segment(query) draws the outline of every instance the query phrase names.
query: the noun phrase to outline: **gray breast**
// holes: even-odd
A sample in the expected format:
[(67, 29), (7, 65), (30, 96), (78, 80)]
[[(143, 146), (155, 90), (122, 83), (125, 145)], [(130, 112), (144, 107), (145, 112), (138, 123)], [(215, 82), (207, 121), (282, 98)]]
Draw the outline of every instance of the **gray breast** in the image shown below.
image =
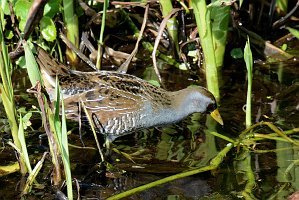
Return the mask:
[(146, 103), (145, 102), (143, 108), (137, 111), (131, 112), (122, 113), (120, 112), (118, 116), (107, 120), (106, 124), (100, 124), (100, 120), (99, 118), (97, 123), (96, 121), (96, 126), (101, 128), (101, 133), (106, 135), (111, 141), (115, 140), (118, 137), (129, 134), (137, 130), (148, 128), (158, 125), (160, 125), (159, 122), (160, 117), (156, 116), (161, 114), (157, 113), (157, 112), (158, 111), (153, 109), (153, 105), (149, 102)]

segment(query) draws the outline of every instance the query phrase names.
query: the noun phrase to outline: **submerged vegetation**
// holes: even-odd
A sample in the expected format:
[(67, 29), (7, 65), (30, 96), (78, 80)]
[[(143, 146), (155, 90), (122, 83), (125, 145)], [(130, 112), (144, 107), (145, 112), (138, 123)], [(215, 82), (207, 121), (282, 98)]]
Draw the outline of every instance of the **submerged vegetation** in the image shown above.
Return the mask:
[[(16, 179), (21, 182), (17, 190), (6, 195), (10, 198), (18, 196), (54, 197), (73, 199), (79, 197), (118, 199), (130, 196), (141, 199), (150, 194), (151, 198), (164, 198), (152, 191), (166, 183), (170, 183), (168, 198), (189, 197), (188, 192), (173, 191), (175, 180), (197, 175), (214, 181), (208, 191), (194, 195), (193, 199), (205, 198), (212, 199), (219, 193), (218, 199), (242, 198), (247, 199), (285, 199), (297, 189), (294, 180), (299, 177), (295, 172), (297, 158), (299, 124), (298, 100), (299, 93), (298, 74), (298, 31), (296, 26), (299, 2), (290, 0), (266, 1), (195, 0), (189, 1), (135, 1), (130, 2), (116, 1), (30, 0), (2, 1), (0, 11), (0, 76), (0, 111), (4, 113), (0, 119), (0, 136), (2, 143), (0, 158), (0, 177), (15, 176), (15, 185), (6, 187), (12, 189), (17, 185)], [(83, 71), (109, 70), (133, 74), (165, 89), (176, 90), (192, 85), (204, 85), (215, 95), (225, 126), (220, 126), (208, 116), (204, 124), (203, 116), (194, 114), (183, 122), (161, 129), (142, 130), (134, 134), (119, 138), (111, 145), (98, 130), (94, 116), (90, 116), (83, 101), (78, 104), (79, 115), (85, 115), (85, 119), (76, 124), (66, 120), (63, 98), (59, 83), (56, 78), (54, 97), (49, 97), (36, 59), (36, 45), (41, 47), (62, 63), (68, 64), (71, 69)], [(112, 182), (131, 177), (133, 182), (146, 174), (165, 174), (151, 179), (145, 178), (131, 185), (126, 179), (124, 185), (111, 186)], [(266, 169), (279, 168), (276, 180), (272, 181), (272, 176)], [(5, 160), (6, 151), (10, 158)], [(35, 138), (40, 138), (40, 146)], [(212, 183), (205, 183), (206, 188)], [(37, 191), (44, 191), (41, 196)], [(5, 191), (3, 186), (0, 193)]]

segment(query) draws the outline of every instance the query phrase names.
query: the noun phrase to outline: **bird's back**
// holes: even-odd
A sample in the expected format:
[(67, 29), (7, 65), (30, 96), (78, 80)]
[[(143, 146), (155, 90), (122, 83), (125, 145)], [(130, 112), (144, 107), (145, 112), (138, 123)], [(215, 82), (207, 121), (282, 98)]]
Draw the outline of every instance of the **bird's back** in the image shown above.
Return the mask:
[(84, 116), (83, 112), (79, 113), (79, 106), (82, 106), (82, 102), (95, 123), (102, 133), (108, 134), (112, 139), (137, 129), (149, 127), (144, 123), (157, 115), (157, 113), (161, 113), (161, 109), (168, 108), (171, 106), (171, 100), (165, 90), (154, 86), (147, 82), (137, 77), (127, 74), (123, 74), (115, 72), (106, 71), (92, 72), (86, 72), (74, 71), (69, 69), (52, 58), (42, 49), (38, 49), (38, 54), (37, 59), (40, 66), (47, 91), (52, 99), (54, 98), (55, 79), (57, 75), (63, 96), (66, 113), (67, 118), (78, 121), (80, 118), (80, 114)]

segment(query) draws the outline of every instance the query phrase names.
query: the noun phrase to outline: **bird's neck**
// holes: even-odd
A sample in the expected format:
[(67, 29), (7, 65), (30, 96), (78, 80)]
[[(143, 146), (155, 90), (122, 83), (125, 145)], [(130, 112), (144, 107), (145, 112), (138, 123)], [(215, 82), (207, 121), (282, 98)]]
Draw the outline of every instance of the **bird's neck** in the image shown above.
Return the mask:
[(180, 120), (195, 112), (196, 112), (196, 110), (193, 105), (192, 94), (186, 90), (179, 90), (181, 91), (172, 92), (171, 95), (172, 102), (172, 106), (174, 110), (174, 116)]

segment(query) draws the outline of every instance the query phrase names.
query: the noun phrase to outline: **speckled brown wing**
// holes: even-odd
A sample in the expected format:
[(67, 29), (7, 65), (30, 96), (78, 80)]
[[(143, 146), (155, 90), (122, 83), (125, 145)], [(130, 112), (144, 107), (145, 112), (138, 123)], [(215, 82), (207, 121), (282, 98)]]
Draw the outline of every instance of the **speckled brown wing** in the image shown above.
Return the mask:
[(86, 107), (91, 113), (108, 112), (111, 118), (115, 117), (115, 113), (121, 113), (119, 114), (125, 113), (134, 112), (132, 111), (140, 110), (143, 100), (140, 96), (129, 93), (123, 92), (125, 91), (120, 91), (112, 87), (105, 85), (101, 85), (87, 91), (78, 93), (78, 94), (69, 97), (64, 100), (65, 106), (67, 110), (73, 110), (69, 113), (77, 113), (78, 108), (75, 108), (79, 105), (76, 103), (83, 101)]
[[(78, 102), (83, 101), (90, 115), (93, 115), (96, 119), (98, 128), (102, 128), (102, 132), (112, 134), (111, 137), (115, 136), (116, 137), (123, 133), (132, 131), (141, 127), (142, 122), (141, 121), (145, 114), (155, 112), (159, 109), (170, 105), (170, 100), (161, 89), (151, 85), (145, 81), (136, 77), (130, 75), (104, 71), (96, 73), (87, 73), (77, 72), (70, 77), (72, 81), (68, 81), (66, 77), (62, 77), (61, 82), (62, 90), (66, 95), (70, 95), (65, 100), (65, 105), (68, 119), (79, 120), (78, 115)], [(91, 88), (86, 88), (87, 84)]]
[(59, 77), (59, 81), (63, 92), (66, 97), (76, 95), (84, 92), (88, 92), (88, 96), (81, 97), (83, 101), (88, 98), (88, 99), (97, 98), (90, 90), (97, 92), (101, 95), (113, 98), (117, 98), (117, 95), (122, 95), (125, 97), (128, 95), (132, 95), (128, 98), (136, 99), (134, 100), (139, 101), (138, 97), (142, 101), (148, 100), (152, 102), (154, 107), (169, 106), (172, 103), (167, 93), (162, 89), (152, 85), (146, 81), (134, 76), (127, 74), (122, 74), (114, 72), (104, 71), (96, 72), (86, 72), (72, 71), (72, 75), (64, 76)]
[[(128, 92), (119, 90), (110, 86), (105, 85), (101, 85), (88, 91), (83, 92), (65, 99), (64, 101), (66, 110), (66, 114), (67, 118), (79, 121), (78, 112), (78, 108), (79, 102), (83, 101), (86, 108), (89, 114), (94, 120), (95, 124), (100, 132), (105, 133), (116, 135), (127, 132), (131, 131), (138, 128), (136, 124), (141, 115), (141, 113), (145, 113), (144, 104), (147, 100), (142, 97), (143, 96), (133, 94)], [(82, 112), (82, 116), (84, 116), (84, 112), (82, 108)]]
[(133, 94), (147, 100), (151, 101), (153, 104), (153, 108), (154, 110), (156, 106), (161, 107), (165, 106), (169, 106), (171, 102), (167, 93), (162, 89), (155, 86), (154, 86), (146, 81), (139, 78), (135, 76), (128, 74), (121, 74), (116, 72), (102, 71), (100, 73), (94, 74), (96, 75), (90, 78), (90, 79), (96, 82), (101, 82), (104, 84), (111, 86), (111, 87), (116, 89), (119, 91), (123, 91), (127, 93)]

